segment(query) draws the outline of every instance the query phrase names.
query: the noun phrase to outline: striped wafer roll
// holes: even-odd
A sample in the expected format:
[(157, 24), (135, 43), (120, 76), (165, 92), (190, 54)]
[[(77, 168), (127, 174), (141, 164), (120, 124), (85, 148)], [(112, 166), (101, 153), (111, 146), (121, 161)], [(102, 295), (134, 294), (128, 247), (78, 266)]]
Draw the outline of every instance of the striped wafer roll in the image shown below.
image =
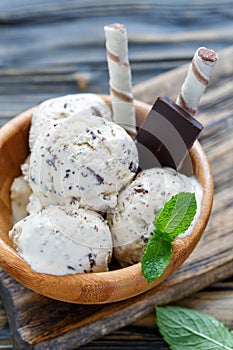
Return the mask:
[(204, 92), (208, 84), (213, 68), (215, 64), (218, 59), (218, 57), (215, 51), (208, 49), (204, 47), (200, 47), (195, 53), (191, 63), (185, 80), (182, 86), (179, 94), (176, 101), (176, 104), (183, 108), (185, 111), (194, 116), (197, 110), (200, 99)]
[(110, 93), (112, 101), (113, 114), (113, 118), (115, 122), (122, 126), (127, 130), (133, 133), (136, 132), (135, 110), (133, 102), (132, 87), (131, 70), (128, 58), (128, 42), (126, 29), (124, 25), (120, 24), (113, 24), (104, 26), (106, 41), (107, 58), (110, 81)]

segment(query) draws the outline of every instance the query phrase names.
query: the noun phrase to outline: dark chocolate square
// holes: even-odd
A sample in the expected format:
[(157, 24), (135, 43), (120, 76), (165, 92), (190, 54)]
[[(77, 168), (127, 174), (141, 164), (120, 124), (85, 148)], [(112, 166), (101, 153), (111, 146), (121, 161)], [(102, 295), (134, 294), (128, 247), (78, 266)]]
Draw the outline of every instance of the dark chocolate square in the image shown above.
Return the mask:
[(155, 167), (163, 167), (167, 166), (176, 169), (180, 167), (181, 163), (186, 157), (191, 147), (203, 128), (202, 124), (186, 112), (167, 97), (159, 97), (156, 101), (146, 119), (140, 127), (136, 136), (136, 142), (139, 154), (139, 164), (141, 169), (145, 169)]

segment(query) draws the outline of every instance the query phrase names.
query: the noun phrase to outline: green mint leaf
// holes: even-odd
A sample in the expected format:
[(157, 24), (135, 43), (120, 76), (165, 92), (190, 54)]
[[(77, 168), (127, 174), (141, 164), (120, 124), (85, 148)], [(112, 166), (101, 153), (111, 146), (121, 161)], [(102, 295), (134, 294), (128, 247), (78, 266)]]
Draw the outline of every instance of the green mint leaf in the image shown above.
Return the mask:
[(163, 335), (164, 339), (169, 345), (172, 350), (203, 350), (201, 349), (210, 350), (233, 350), (233, 339), (232, 334), (224, 324), (216, 319), (204, 313), (189, 309), (172, 306), (168, 306), (166, 307), (156, 307), (157, 323), (160, 333)]
[(185, 192), (181, 192), (171, 198), (159, 212), (156, 217), (155, 224), (156, 228), (160, 233), (159, 235), (163, 234), (163, 238), (171, 242), (175, 236), (184, 233), (189, 227), (195, 216), (197, 208), (196, 198), (194, 193)]
[(169, 263), (171, 259), (172, 255), (172, 244), (155, 235), (149, 239), (142, 260), (142, 272), (146, 278), (148, 283), (149, 283), (161, 276)]
[(155, 228), (154, 235), (149, 240), (145, 251), (142, 258), (142, 272), (149, 283), (161, 276), (172, 258), (172, 243), (176, 236), (186, 231), (189, 227), (195, 216), (197, 207), (195, 195), (194, 193), (185, 192), (181, 192), (171, 198), (159, 212), (155, 220)]

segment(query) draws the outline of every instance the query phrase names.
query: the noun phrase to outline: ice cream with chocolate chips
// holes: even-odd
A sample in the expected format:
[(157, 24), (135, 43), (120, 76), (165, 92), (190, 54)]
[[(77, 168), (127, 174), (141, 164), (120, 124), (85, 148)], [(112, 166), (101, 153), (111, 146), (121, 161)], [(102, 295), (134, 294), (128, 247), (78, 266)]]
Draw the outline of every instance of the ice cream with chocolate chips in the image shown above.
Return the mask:
[(47, 129), (47, 133), (39, 137), (35, 144), (31, 154), (30, 165), (30, 184), (35, 195), (37, 196), (44, 207), (51, 204), (58, 205), (72, 205), (84, 207), (99, 211), (108, 211), (115, 207), (117, 203), (117, 197), (120, 191), (134, 178), (137, 171), (138, 163), (138, 155), (136, 147), (132, 139), (123, 128), (112, 122), (107, 121), (103, 118), (89, 116), (85, 131), (79, 133), (80, 125), (80, 120), (72, 117), (64, 120), (55, 126)]
[[(189, 235), (200, 213), (202, 194), (202, 189), (196, 178), (181, 174), (177, 170), (200, 132), (201, 126), (190, 116), (195, 114), (199, 100), (205, 89), (217, 57), (213, 51), (201, 47), (195, 54), (186, 79), (175, 104), (167, 98), (159, 98), (160, 110), (154, 105), (149, 116), (137, 133), (137, 142), (130, 137), (125, 130), (135, 134), (136, 128), (135, 107), (133, 101), (130, 67), (128, 57), (126, 29), (124, 25), (115, 24), (105, 26), (107, 56), (110, 80), (110, 92), (112, 100), (112, 111), (101, 97), (94, 94), (85, 94), (69, 95), (45, 101), (33, 111), (29, 140), (31, 153), (28, 161), (23, 167), (24, 176), (32, 189), (27, 208), (29, 215), (14, 225), (9, 234), (17, 251), (36, 272), (58, 275), (93, 272), (107, 271), (113, 248), (115, 256), (123, 267), (140, 261), (148, 240), (153, 235), (155, 215), (158, 211), (173, 195), (183, 191), (195, 192), (197, 201), (197, 213), (192, 224), (184, 235)], [(137, 176), (139, 159), (136, 143), (140, 143), (158, 158), (161, 167), (155, 167), (141, 171)], [(164, 127), (167, 122), (185, 147), (177, 148), (177, 138), (168, 136), (168, 128)], [(153, 122), (154, 111), (162, 124)], [(174, 165), (175, 169), (167, 168), (168, 164)], [(174, 156), (172, 149), (176, 150), (175, 163)], [(149, 134), (156, 137), (148, 138)]]
[(144, 252), (148, 240), (153, 234), (155, 228), (154, 223), (156, 214), (172, 196), (180, 192), (195, 192), (197, 203), (197, 212), (193, 222), (186, 233), (186, 235), (190, 233), (200, 213), (201, 208), (202, 192), (201, 186), (195, 177), (188, 177), (178, 172), (171, 168), (152, 168), (141, 172), (132, 183), (121, 192), (118, 199), (118, 204), (113, 214), (108, 215), (108, 220), (112, 234), (114, 250), (114, 255), (122, 266), (126, 266), (131, 265), (140, 261)]
[(78, 117), (79, 113), (89, 110), (89, 114), (102, 117), (108, 120), (112, 120), (112, 113), (111, 109), (99, 95), (88, 93), (78, 94), (67, 95), (51, 99), (46, 100), (36, 107), (32, 114), (32, 118), (30, 131), (29, 136), (29, 145), (31, 150), (38, 136), (53, 122), (75, 115)]
[(17, 223), (10, 232), (9, 235), (12, 240), (18, 253), (26, 260), (33, 270), (37, 272), (58, 275), (74, 274), (78, 273), (107, 271), (112, 254), (112, 239), (109, 227), (101, 215), (94, 211), (81, 209), (75, 210), (69, 207), (53, 206), (49, 206), (40, 212), (38, 212), (30, 215)]

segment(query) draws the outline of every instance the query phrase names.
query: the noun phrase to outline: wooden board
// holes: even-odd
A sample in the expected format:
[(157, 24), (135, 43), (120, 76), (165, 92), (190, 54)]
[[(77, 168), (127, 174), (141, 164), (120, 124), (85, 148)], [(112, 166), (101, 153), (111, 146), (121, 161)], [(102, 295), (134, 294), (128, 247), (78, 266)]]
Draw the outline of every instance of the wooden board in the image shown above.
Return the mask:
[[(205, 126), (205, 130), (202, 134), (201, 142), (211, 162), (215, 183), (215, 197), (212, 216), (203, 238), (187, 261), (170, 278), (157, 288), (129, 300), (107, 305), (76, 305), (59, 302), (38, 295), (28, 290), (16, 282), (4, 272), (0, 272), (0, 293), (8, 316), (14, 344), (14, 349), (74, 349), (94, 339), (107, 334), (140, 318), (153, 312), (154, 305), (165, 304), (179, 300), (192, 293), (196, 292), (213, 283), (233, 275), (233, 243), (232, 234), (233, 220), (232, 209), (233, 187), (233, 164), (232, 160), (233, 144), (233, 87), (232, 80), (233, 64), (232, 60), (233, 48), (232, 46), (221, 53), (219, 63), (207, 92), (202, 100), (199, 117)], [(183, 66), (177, 70), (173, 70), (134, 88), (135, 97), (141, 98), (151, 103), (156, 96), (162, 94), (174, 98), (187, 70), (187, 66)]]
[[(125, 349), (132, 350), (139, 349), (150, 350), (152, 349), (165, 350), (169, 348), (162, 339), (156, 326), (155, 312), (153, 310), (152, 312), (136, 321), (103, 337), (96, 339), (89, 343), (82, 346), (82, 349), (88, 350), (113, 349)], [(190, 307), (209, 314), (221, 320), (224, 324), (232, 329), (233, 325), (232, 313), (233, 307), (233, 279), (215, 283), (205, 289), (197, 293), (191, 295), (173, 304), (185, 307)], [(6, 350), (13, 349), (12, 345), (7, 316), (0, 302), (0, 349)]]

